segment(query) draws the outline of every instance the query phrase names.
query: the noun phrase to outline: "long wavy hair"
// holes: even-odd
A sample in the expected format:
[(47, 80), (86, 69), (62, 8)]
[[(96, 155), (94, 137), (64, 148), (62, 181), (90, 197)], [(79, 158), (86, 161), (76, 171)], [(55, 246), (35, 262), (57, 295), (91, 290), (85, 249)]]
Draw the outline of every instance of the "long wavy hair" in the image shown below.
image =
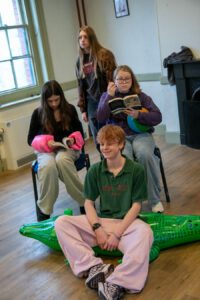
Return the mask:
[(90, 26), (86, 26), (84, 25), (79, 29), (78, 42), (79, 55), (80, 67), (78, 71), (79, 75), (80, 78), (84, 77), (83, 71), (83, 67), (84, 53), (85, 55), (84, 49), (81, 48), (79, 42), (79, 36), (81, 31), (85, 32), (88, 38), (89, 44), (89, 61), (93, 60), (95, 77), (97, 77), (97, 64), (99, 67), (101, 72), (105, 70), (113, 70), (113, 64), (115, 69), (116, 63), (115, 58), (112, 52), (109, 50), (105, 48), (100, 44), (94, 31)]
[(135, 75), (130, 67), (126, 65), (122, 65), (118, 66), (115, 70), (113, 74), (113, 80), (115, 81), (116, 78), (120, 70), (121, 71), (127, 72), (131, 75), (132, 81), (132, 85), (130, 91), (131, 93), (135, 94), (139, 94), (141, 93), (141, 89), (139, 84), (137, 80)]
[(62, 88), (58, 82), (54, 80), (50, 80), (45, 83), (42, 88), (41, 97), (41, 109), (40, 109), (42, 124), (44, 129), (49, 133), (54, 133), (54, 128), (56, 124), (56, 121), (54, 117), (54, 113), (52, 109), (49, 107), (48, 102), (47, 100), (53, 95), (60, 96), (60, 106), (59, 106), (61, 122), (61, 128), (64, 130), (68, 129), (70, 125), (72, 118), (72, 113), (70, 104), (67, 101), (64, 95)]

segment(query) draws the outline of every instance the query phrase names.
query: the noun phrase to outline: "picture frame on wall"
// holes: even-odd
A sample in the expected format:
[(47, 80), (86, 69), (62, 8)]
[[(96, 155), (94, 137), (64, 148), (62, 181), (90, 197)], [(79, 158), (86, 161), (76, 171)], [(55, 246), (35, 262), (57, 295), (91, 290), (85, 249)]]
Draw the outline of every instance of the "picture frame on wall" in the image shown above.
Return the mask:
[(116, 18), (127, 16), (129, 15), (129, 13), (128, 0), (114, 0), (114, 4), (115, 14)]

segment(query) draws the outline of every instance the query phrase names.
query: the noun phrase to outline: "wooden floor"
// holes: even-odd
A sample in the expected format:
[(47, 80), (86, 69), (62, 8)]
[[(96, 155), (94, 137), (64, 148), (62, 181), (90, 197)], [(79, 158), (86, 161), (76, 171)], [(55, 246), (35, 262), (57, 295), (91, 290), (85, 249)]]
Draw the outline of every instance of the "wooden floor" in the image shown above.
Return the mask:
[[(75, 278), (69, 268), (65, 265), (63, 253), (54, 251), (37, 241), (21, 236), (18, 232), (19, 227), (24, 223), (30, 223), (36, 221), (30, 166), (15, 172), (10, 172), (0, 176), (0, 291), (0, 300), (7, 300), (75, 300), (82, 299), (91, 300), (98, 299), (96, 292), (85, 287), (84, 280)], [(151, 263), (147, 282), (143, 291), (137, 295), (126, 295), (124, 299), (145, 300), (195, 300), (200, 299), (200, 242), (162, 251), (158, 259)], [(166, 145), (161, 136), (154, 136), (161, 150), (171, 199), (171, 204), (166, 204), (163, 191), (161, 197), (167, 214), (200, 214), (200, 151), (180, 145)], [(61, 189), (53, 214), (61, 214), (64, 208), (73, 207), (78, 214), (77, 205), (68, 198), (62, 184)], [(92, 163), (100, 158), (90, 141), (87, 146)], [(80, 177), (84, 179), (85, 171), (80, 171)], [(117, 259), (113, 259), (114, 263), (117, 264)], [(147, 205), (144, 209), (148, 209)]]

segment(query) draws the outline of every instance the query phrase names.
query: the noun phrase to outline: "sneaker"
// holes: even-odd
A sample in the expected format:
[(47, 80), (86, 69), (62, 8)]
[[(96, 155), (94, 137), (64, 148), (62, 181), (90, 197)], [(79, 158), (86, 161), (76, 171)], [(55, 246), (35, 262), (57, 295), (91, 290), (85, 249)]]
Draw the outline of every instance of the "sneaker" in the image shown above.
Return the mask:
[(125, 289), (117, 285), (109, 283), (110, 282), (104, 282), (106, 283), (99, 282), (98, 285), (98, 293), (100, 300), (116, 300), (121, 299), (121, 298), (124, 294), (125, 293)]
[(114, 270), (114, 265), (110, 264), (99, 264), (93, 267), (89, 270), (89, 274), (87, 279), (85, 283), (86, 285), (87, 286), (92, 289), (97, 289), (98, 287), (98, 283), (101, 282), (105, 282), (105, 280)]
[(159, 213), (164, 212), (164, 208), (161, 202), (159, 201), (158, 203), (153, 206), (152, 207), (152, 212), (157, 213)]

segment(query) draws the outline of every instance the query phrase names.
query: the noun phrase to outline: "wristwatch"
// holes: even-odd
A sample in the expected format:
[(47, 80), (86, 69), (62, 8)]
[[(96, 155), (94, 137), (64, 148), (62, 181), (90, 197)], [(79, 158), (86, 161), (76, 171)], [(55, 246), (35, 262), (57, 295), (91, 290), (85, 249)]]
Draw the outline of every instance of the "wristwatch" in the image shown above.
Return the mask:
[(94, 223), (92, 226), (93, 231), (94, 231), (100, 227), (101, 227), (101, 224), (99, 223)]

